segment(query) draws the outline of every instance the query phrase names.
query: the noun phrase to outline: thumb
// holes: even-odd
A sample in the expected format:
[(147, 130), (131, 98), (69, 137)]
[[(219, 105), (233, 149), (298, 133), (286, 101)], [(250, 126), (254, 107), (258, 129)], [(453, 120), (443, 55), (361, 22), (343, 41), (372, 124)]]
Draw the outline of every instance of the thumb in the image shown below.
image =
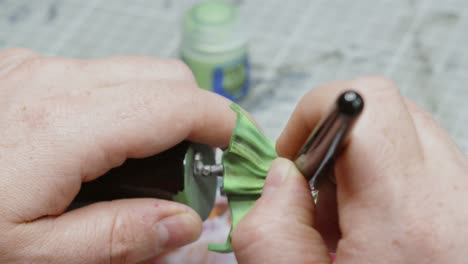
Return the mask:
[(314, 203), (308, 183), (290, 160), (279, 158), (272, 163), (265, 184), (263, 194), (252, 209), (239, 224), (234, 231), (232, 238), (234, 251), (239, 263), (301, 263), (326, 264), (331, 263), (326, 247), (319, 233), (313, 228), (314, 222)]
[(74, 210), (56, 218), (47, 218), (36, 221), (35, 225), (39, 225), (43, 236), (40, 247), (33, 250), (43, 250), (48, 252), (39, 252), (33, 253), (52, 256), (46, 263), (137, 263), (149, 260), (169, 249), (182, 246), (195, 240), (199, 237), (201, 230), (201, 221), (198, 215), (191, 209), (181, 204), (168, 201), (152, 199), (128, 199), (98, 203)]

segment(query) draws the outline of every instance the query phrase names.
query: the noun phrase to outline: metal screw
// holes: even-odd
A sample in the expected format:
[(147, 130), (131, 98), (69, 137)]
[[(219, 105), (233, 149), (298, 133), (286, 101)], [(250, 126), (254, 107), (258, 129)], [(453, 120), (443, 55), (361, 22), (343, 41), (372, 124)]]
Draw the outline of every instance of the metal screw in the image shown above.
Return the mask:
[(202, 176), (206, 177), (211, 176), (222, 176), (223, 174), (224, 169), (222, 165), (223, 164), (208, 165), (204, 165), (203, 160), (201, 153), (197, 153), (194, 155), (194, 159), (193, 170), (195, 176)]

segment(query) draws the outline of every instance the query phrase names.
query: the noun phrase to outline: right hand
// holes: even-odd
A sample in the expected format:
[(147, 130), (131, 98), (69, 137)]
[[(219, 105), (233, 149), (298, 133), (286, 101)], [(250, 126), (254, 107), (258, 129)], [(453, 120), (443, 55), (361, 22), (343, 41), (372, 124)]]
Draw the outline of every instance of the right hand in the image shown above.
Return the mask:
[(463, 201), (468, 201), (468, 162), (446, 132), (423, 110), (414, 103), (402, 97), (393, 83), (381, 78), (372, 77), (328, 84), (313, 90), (305, 96), (296, 109), (277, 143), (277, 150), (280, 156), (293, 159), (299, 149), (321, 117), (326, 114), (338, 94), (344, 90), (353, 88), (363, 96), (366, 104), (365, 109), (352, 132), (349, 142), (336, 163), (335, 172), (337, 186), (329, 184), (321, 188), (317, 207), (313, 203), (307, 183), (289, 160), (281, 159), (274, 162), (267, 178), (264, 193), (255, 206), (237, 227), (233, 235), (233, 247), (240, 263), (330, 263), (326, 249), (336, 250), (336, 263), (466, 263), (468, 256), (468, 204)]

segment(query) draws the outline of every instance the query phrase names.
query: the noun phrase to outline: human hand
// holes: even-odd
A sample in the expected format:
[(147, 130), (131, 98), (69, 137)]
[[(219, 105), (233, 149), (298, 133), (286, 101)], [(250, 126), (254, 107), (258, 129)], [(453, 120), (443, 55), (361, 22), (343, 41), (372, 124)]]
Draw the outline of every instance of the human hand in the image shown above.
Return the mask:
[(277, 143), (277, 150), (280, 155), (292, 160), (321, 116), (325, 115), (338, 94), (344, 90), (352, 88), (362, 95), (366, 103), (365, 108), (352, 132), (346, 147), (338, 159), (335, 166), (336, 188), (330, 183), (321, 187), (316, 207), (307, 184), (291, 161), (280, 159), (272, 164), (264, 189), (264, 193), (255, 206), (237, 227), (233, 235), (233, 248), (240, 263), (331, 263), (327, 250), (336, 250), (336, 263), (467, 263), (468, 231), (468, 206), (462, 202), (468, 200), (468, 167), (467, 160), (443, 129), (423, 110), (414, 103), (401, 97), (394, 83), (381, 78), (372, 77), (328, 84), (313, 90), (302, 99)]
[(167, 249), (181, 246), (197, 239), (201, 230), (201, 220), (193, 210), (181, 204), (154, 199), (132, 199), (98, 203), (68, 212), (64, 212), (79, 190), (81, 183), (95, 179), (110, 169), (123, 163), (126, 158), (139, 158), (152, 155), (167, 149), (185, 139), (217, 146), (226, 146), (235, 125), (236, 114), (229, 108), (229, 101), (217, 95), (198, 89), (190, 71), (179, 61), (136, 57), (120, 57), (88, 60), (47, 58), (26, 50), (7, 50), (0, 53), (0, 170), (0, 263), (132, 263), (149, 261)]

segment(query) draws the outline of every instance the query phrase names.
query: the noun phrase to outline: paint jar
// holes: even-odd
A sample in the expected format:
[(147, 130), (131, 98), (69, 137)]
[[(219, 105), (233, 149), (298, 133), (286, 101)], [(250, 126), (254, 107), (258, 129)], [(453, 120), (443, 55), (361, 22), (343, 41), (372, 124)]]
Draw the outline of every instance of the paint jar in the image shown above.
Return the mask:
[(237, 8), (230, 4), (221, 0), (209, 0), (194, 5), (186, 14), (183, 21), (183, 33), (181, 47), (181, 57), (191, 69), (196, 79), (198, 84), (201, 88), (213, 91), (235, 101), (239, 100), (247, 94), (249, 89), (250, 70), (248, 58), (246, 32), (243, 30)]

